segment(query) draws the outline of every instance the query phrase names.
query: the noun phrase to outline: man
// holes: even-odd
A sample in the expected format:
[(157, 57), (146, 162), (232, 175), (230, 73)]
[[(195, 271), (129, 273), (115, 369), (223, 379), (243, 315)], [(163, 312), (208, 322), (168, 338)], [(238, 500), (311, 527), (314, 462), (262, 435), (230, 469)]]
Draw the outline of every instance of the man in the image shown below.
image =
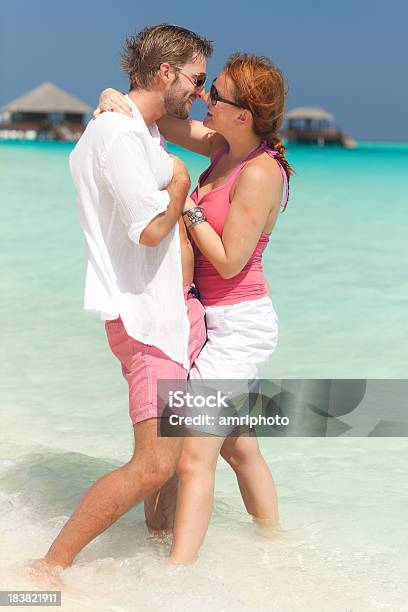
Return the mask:
[(100, 312), (105, 324), (110, 347), (121, 363), (122, 372), (129, 385), (129, 408), (135, 434), (135, 450), (130, 462), (99, 479), (88, 491), (43, 558), (32, 565), (33, 573), (58, 579), (57, 567), (67, 568), (86, 545), (142, 499), (147, 498), (146, 516), (152, 528), (169, 527), (154, 515), (160, 501), (160, 488), (173, 477), (182, 446), (181, 438), (157, 436), (157, 380), (161, 378), (187, 379), (188, 370), (205, 341), (203, 309), (190, 288), (193, 275), (193, 256), (180, 215), (190, 186), (189, 174), (179, 158), (169, 156), (163, 147), (156, 121), (166, 114), (187, 118), (192, 102), (201, 94), (205, 79), (206, 60), (212, 53), (212, 44), (189, 30), (175, 26), (162, 24), (144, 30), (126, 41), (121, 64), (129, 75), (130, 89), (128, 100), (133, 116), (127, 117), (118, 113), (105, 113), (89, 124), (70, 157), (71, 172), (78, 192), (78, 215), (85, 234), (87, 261), (84, 309)]

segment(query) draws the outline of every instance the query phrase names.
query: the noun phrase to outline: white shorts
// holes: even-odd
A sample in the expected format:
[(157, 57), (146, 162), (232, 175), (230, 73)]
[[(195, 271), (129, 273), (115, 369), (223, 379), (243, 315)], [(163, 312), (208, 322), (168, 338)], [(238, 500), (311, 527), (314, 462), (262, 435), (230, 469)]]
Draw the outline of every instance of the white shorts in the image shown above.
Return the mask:
[(190, 371), (190, 379), (259, 379), (259, 370), (262, 365), (266, 365), (277, 345), (278, 337), (278, 319), (271, 300), (268, 296), (253, 300), (249, 300), (232, 305), (222, 306), (205, 306), (207, 333), (207, 341), (197, 358)]

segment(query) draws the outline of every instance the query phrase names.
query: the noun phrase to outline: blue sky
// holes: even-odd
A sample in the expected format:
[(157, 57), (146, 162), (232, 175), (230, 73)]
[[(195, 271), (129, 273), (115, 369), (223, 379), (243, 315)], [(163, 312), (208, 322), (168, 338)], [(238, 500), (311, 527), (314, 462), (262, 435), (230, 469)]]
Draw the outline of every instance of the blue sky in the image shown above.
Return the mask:
[[(0, 106), (48, 79), (94, 106), (100, 90), (109, 85), (127, 90), (127, 80), (120, 70), (119, 53), (126, 34), (142, 29), (146, 25), (164, 22), (175, 23), (192, 29), (215, 41), (215, 53), (208, 66), (209, 77), (215, 76), (228, 55), (235, 51), (248, 51), (268, 55), (285, 73), (288, 85), (287, 108), (312, 105), (324, 107), (336, 116), (336, 123), (359, 139), (408, 140), (408, 81), (406, 77), (408, 5), (407, 0), (348, 0), (336, 1), (304, 0), (256, 1), (204, 0), (200, 3), (180, 1), (92, 0), (87, 1), (71, 0), (0, 0)], [(198, 102), (192, 114), (198, 118), (203, 115), (204, 106)]]

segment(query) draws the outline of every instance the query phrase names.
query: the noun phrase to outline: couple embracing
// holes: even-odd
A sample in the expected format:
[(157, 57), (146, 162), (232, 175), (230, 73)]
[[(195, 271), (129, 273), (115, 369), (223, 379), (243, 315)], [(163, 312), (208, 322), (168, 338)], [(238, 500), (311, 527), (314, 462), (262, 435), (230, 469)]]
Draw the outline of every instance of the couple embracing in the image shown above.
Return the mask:
[[(257, 379), (259, 366), (267, 361), (277, 345), (277, 319), (262, 268), (262, 256), (279, 213), (287, 205), (290, 171), (278, 133), (283, 117), (285, 92), (283, 74), (266, 58), (244, 53), (231, 56), (206, 93), (206, 61), (212, 54), (211, 42), (184, 28), (161, 23), (127, 39), (121, 62), (130, 79), (130, 90), (127, 96), (108, 89), (102, 95), (95, 119), (90, 122), (70, 157), (71, 172), (77, 189), (79, 219), (85, 234), (87, 261), (84, 309), (101, 312), (110, 348), (119, 361), (129, 388), (129, 411), (135, 435), (135, 451), (128, 463), (101, 478), (92, 485), (45, 555), (33, 565), (34, 572), (57, 578), (61, 569), (71, 565), (78, 552), (136, 504), (144, 500), (147, 526), (152, 532), (174, 531), (169, 561), (178, 565), (194, 562), (207, 531), (213, 503), (215, 469), (219, 453), (235, 471), (246, 510), (259, 524), (272, 527), (278, 524), (277, 499), (273, 480), (255, 437), (196, 436), (181, 438), (158, 435), (157, 382), (162, 379)], [(164, 139), (211, 160), (192, 193), (188, 170), (180, 159), (167, 153)], [(191, 104), (200, 96), (209, 108), (203, 122), (188, 120)]]

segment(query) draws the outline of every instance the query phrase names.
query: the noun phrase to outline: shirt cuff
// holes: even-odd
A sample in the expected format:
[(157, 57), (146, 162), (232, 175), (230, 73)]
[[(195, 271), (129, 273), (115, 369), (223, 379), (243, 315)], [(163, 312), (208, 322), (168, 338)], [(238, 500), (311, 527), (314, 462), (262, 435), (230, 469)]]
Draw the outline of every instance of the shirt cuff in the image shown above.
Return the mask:
[(154, 197), (157, 203), (157, 209), (149, 211), (149, 216), (144, 219), (144, 220), (137, 223), (133, 223), (129, 228), (128, 233), (129, 238), (136, 244), (140, 244), (140, 236), (143, 231), (156, 216), (165, 211), (168, 207), (170, 200), (170, 196), (167, 190), (163, 190), (156, 193)]

